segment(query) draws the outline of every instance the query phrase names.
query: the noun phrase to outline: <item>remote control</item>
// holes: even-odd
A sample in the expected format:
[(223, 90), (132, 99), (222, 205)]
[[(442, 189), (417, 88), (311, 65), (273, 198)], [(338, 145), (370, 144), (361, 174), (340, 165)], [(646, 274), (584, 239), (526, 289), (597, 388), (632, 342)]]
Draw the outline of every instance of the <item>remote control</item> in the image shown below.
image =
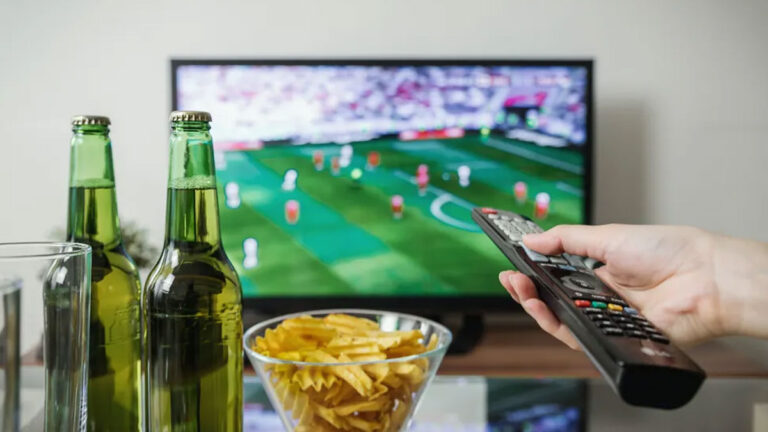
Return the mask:
[(693, 398), (705, 378), (705, 372), (683, 352), (672, 344), (667, 337), (598, 278), (584, 263), (583, 257), (566, 254), (554, 256), (543, 255), (529, 249), (522, 242), (522, 235), (543, 231), (534, 221), (515, 213), (491, 208), (475, 208), (472, 214), (474, 220), (516, 267), (534, 281), (540, 297), (560, 320), (569, 328), (585, 352), (618, 395), (626, 402), (633, 405), (667, 409), (680, 408)]

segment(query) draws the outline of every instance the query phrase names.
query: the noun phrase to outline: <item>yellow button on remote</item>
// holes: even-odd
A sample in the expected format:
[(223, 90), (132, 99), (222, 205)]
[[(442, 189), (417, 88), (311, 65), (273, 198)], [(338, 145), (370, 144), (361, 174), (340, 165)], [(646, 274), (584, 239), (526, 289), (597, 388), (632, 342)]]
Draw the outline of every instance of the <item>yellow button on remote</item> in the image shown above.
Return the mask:
[(623, 307), (619, 305), (614, 304), (610, 303), (612, 304), (608, 304), (608, 309), (611, 310), (618, 311), (622, 311), (623, 309)]

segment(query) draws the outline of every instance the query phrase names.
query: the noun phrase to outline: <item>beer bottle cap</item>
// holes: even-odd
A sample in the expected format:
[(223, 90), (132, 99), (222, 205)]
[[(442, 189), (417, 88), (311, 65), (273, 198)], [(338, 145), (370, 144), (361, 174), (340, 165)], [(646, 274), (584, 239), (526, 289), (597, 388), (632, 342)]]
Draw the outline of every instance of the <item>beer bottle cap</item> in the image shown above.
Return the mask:
[(111, 124), (110, 120), (107, 116), (85, 115), (77, 115), (72, 118), (72, 126), (89, 125), (102, 125), (107, 126)]
[(207, 112), (201, 111), (173, 111), (170, 116), (170, 122), (188, 121), (207, 122), (212, 122), (211, 115)]

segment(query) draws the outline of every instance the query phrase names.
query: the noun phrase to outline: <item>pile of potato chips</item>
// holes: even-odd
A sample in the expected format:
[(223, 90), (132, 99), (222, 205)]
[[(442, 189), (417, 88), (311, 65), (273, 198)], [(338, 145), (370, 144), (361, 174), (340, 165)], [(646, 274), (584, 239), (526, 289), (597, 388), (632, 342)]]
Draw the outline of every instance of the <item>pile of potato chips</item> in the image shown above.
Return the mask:
[[(385, 432), (399, 431), (410, 411), (414, 394), (420, 389), (428, 373), (429, 361), (426, 357), (408, 361), (338, 366), (300, 366), (289, 364), (269, 364), (264, 367), (278, 399), (293, 418), (298, 432), (347, 431)], [(335, 363), (379, 361), (419, 354), (434, 349), (437, 345), (437, 338), (434, 334), (425, 346), (421, 330), (393, 331), (382, 331), (375, 321), (343, 314), (331, 314), (321, 318), (303, 316), (285, 320), (276, 329), (268, 329), (263, 337), (256, 337), (255, 351), (267, 357), (291, 361)]]

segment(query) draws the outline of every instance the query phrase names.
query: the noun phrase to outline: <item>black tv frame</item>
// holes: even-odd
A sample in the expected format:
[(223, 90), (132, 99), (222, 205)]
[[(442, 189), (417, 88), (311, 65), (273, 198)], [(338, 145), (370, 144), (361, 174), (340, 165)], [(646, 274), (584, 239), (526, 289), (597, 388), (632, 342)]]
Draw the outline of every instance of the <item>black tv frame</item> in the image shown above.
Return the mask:
[[(448, 59), (444, 58), (383, 58), (379, 59), (371, 58), (308, 58), (304, 59), (290, 58), (238, 59), (216, 58), (171, 58), (171, 104), (172, 110), (178, 109), (177, 90), (177, 71), (179, 67), (193, 65), (215, 65), (274, 66), (278, 65), (385, 66), (498, 66), (539, 67), (556, 66), (585, 68), (588, 76), (585, 98), (587, 109), (587, 135), (584, 145), (584, 204), (583, 211), (585, 224), (592, 224), (593, 206), (594, 119), (594, 60), (589, 58), (575, 59), (497, 59), (475, 58)], [(323, 296), (250, 297), (243, 298), (244, 309), (266, 314), (286, 313), (312, 309), (341, 308), (371, 308), (430, 314), (452, 313), (473, 314), (497, 311), (507, 311), (520, 309), (499, 286), (499, 295), (471, 296)]]

